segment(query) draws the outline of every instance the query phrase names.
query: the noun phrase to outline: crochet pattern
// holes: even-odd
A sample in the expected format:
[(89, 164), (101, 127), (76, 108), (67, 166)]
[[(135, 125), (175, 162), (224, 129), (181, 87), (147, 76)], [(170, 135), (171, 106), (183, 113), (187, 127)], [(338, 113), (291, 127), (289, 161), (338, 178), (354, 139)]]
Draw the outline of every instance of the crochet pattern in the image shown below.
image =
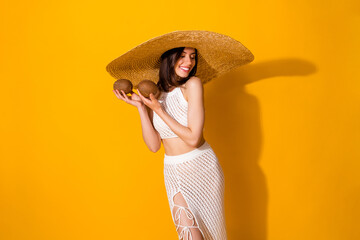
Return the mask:
[[(180, 87), (176, 87), (175, 89), (170, 92), (162, 92), (158, 100), (162, 106), (162, 107), (168, 114), (182, 125), (187, 126), (187, 120), (188, 104), (181, 91)], [(154, 128), (159, 132), (161, 139), (167, 138), (171, 138), (178, 137), (168, 126), (154, 111), (153, 113), (153, 122)]]
[[(203, 145), (187, 153), (174, 156), (167, 156), (165, 153), (164, 164), (164, 177), (166, 190), (171, 211), (174, 223), (179, 234), (179, 239), (192, 240), (191, 228), (199, 228), (205, 240), (227, 240), (226, 227), (224, 213), (224, 186), (225, 184), (223, 171), (213, 150), (209, 144), (205, 141)], [(174, 203), (174, 196), (180, 191), (188, 206), (182, 206)], [(180, 216), (181, 212), (186, 212), (182, 215), (192, 220), (192, 224), (182, 225)], [(175, 208), (175, 215), (173, 213)]]
[[(227, 238), (224, 214), (224, 176), (223, 171), (213, 150), (209, 144), (205, 141), (203, 145), (189, 152), (183, 154), (172, 156), (164, 155), (164, 177), (166, 190), (173, 221), (176, 227), (178, 233), (179, 239), (188, 240), (193, 240), (193, 235), (198, 234), (197, 228), (202, 235), (204, 240), (226, 240)], [(187, 126), (188, 103), (184, 97), (180, 87), (177, 87), (170, 92), (162, 92), (158, 100), (163, 108), (168, 114), (182, 125)], [(162, 139), (178, 137), (158, 115), (154, 111), (153, 116), (154, 128), (158, 131)], [(175, 201), (175, 197), (179, 197), (181, 204)]]

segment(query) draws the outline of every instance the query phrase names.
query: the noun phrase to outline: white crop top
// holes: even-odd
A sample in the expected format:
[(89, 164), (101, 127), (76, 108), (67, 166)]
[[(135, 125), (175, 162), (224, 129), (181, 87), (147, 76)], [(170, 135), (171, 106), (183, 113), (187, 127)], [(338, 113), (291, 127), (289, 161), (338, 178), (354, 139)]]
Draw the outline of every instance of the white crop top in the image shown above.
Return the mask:
[[(188, 108), (188, 103), (184, 97), (180, 88), (181, 87), (177, 87), (170, 92), (161, 92), (161, 93), (158, 99), (164, 110), (166, 112), (173, 118), (178, 122), (184, 126), (188, 126), (187, 118)], [(168, 126), (153, 110), (153, 124), (155, 129), (159, 132), (161, 139), (178, 137)]]

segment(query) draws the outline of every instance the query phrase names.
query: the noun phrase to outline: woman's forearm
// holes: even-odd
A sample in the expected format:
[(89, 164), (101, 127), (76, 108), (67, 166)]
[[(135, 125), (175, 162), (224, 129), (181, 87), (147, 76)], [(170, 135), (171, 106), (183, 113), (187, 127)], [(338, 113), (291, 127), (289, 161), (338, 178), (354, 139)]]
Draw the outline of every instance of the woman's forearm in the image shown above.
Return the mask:
[(156, 111), (156, 113), (169, 127), (172, 131), (186, 143), (190, 146), (197, 146), (197, 145), (200, 140), (191, 130), (189, 127), (184, 126), (178, 122), (173, 118), (165, 111), (162, 109), (160, 109)]
[(142, 107), (138, 107), (138, 110), (140, 115), (142, 130), (142, 134), (144, 141), (148, 147), (152, 152), (156, 152), (160, 149), (161, 145), (161, 139), (160, 139), (158, 134), (154, 128), (149, 117), (147, 107), (144, 105), (140, 106)]

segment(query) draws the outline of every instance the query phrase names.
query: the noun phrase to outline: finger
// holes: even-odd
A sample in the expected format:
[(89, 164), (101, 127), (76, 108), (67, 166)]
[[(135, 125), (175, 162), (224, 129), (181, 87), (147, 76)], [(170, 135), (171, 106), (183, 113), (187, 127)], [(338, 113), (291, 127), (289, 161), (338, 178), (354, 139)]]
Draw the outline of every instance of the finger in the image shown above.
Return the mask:
[(128, 96), (127, 96), (123, 90), (121, 90), (122, 94), (126, 100), (129, 100)]
[(116, 91), (116, 96), (117, 94), (118, 98), (124, 101), (125, 101), (124, 97), (122, 95), (118, 90), (119, 89), (114, 90)]
[(144, 101), (144, 97), (137, 88), (138, 96), (142, 99), (140, 100)]
[(150, 96), (149, 96), (151, 100), (155, 100), (155, 98), (153, 94), (151, 93), (150, 92)]
[(145, 101), (147, 101), (145, 100), (149, 101), (148, 98), (144, 97), (138, 89), (139, 96)]
[(134, 92), (131, 92), (131, 95), (135, 95), (140, 96)]
[(142, 95), (141, 95), (140, 91), (138, 91), (139, 95), (139, 96), (144, 103), (145, 105), (149, 106), (150, 103), (151, 105), (151, 101), (147, 98)]
[(142, 97), (143, 97), (140, 91), (137, 89), (138, 95)]
[(148, 99), (148, 98), (141, 95), (142, 100), (147, 104), (151, 104), (151, 100)]
[(120, 99), (120, 94), (116, 91), (118, 90), (113, 90), (113, 91), (118, 99), (119, 97)]
[(119, 98), (120, 99), (126, 102), (126, 99), (123, 95), (121, 91), (120, 93), (118, 89), (115, 91), (117, 91)]

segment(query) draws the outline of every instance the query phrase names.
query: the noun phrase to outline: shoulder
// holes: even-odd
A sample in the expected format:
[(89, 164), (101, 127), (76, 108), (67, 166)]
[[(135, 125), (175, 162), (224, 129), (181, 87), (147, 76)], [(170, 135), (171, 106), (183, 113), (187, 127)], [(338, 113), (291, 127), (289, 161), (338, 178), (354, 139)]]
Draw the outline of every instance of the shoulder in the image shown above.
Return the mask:
[(202, 82), (200, 78), (193, 76), (185, 83), (186, 87), (187, 88), (198, 87), (202, 87)]
[(187, 95), (191, 94), (192, 93), (201, 93), (203, 90), (203, 84), (200, 78), (193, 76), (185, 83), (185, 87)]
[(202, 96), (203, 94), (203, 84), (200, 78), (193, 76), (185, 83), (185, 93), (187, 100), (190, 98), (194, 98), (194, 96)]

